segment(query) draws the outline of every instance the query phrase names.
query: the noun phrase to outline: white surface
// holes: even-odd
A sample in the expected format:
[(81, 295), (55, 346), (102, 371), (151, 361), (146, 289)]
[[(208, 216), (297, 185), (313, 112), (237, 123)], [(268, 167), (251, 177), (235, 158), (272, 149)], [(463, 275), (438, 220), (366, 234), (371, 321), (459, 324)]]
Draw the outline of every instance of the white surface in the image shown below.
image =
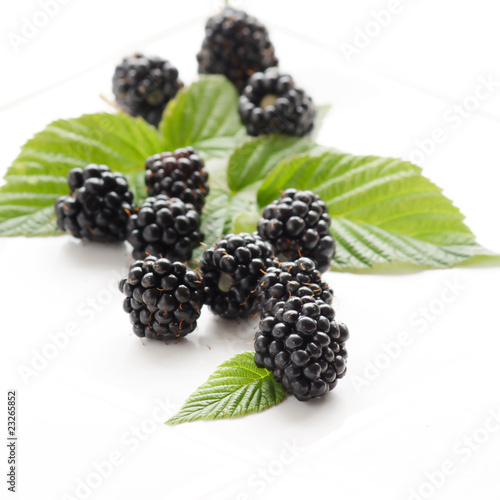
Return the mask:
[[(7, 388), (19, 389), (18, 499), (84, 498), (84, 491), (76, 491), (79, 480), (99, 481), (93, 465), (121, 454), (122, 460), (88, 497), (94, 499), (250, 499), (335, 497), (342, 500), (419, 498), (458, 499), (499, 497), (500, 428), (491, 415), (500, 411), (500, 400), (495, 382), (499, 379), (498, 268), (470, 267), (397, 275), (327, 274), (336, 294), (338, 316), (350, 327), (348, 375), (325, 400), (308, 405), (289, 399), (275, 409), (240, 419), (186, 424), (172, 428), (152, 422), (160, 399), (173, 411), (224, 359), (249, 348), (254, 326), (217, 321), (205, 310), (198, 331), (176, 346), (141, 341), (132, 334), (115, 283), (129, 260), (126, 246), (96, 247), (66, 237), (55, 239), (2, 239), (2, 411), (4, 415)], [(343, 55), (340, 43), (347, 42), (390, 2), (270, 2), (238, 2), (268, 24), (283, 68), (292, 72), (317, 101), (336, 104), (319, 137), (320, 142), (354, 153), (409, 157), (417, 139), (429, 138), (436, 126), (446, 130), (447, 138), (423, 164), (425, 174), (441, 186), (467, 216), (467, 221), (483, 245), (500, 252), (498, 217), (500, 92), (496, 91), (455, 131), (442, 114), (474, 92), (480, 77), (498, 77), (498, 7), (494, 1), (401, 1), (402, 9), (350, 64)], [(71, 0), (28, 44), (14, 54), (7, 34), (19, 32), (23, 16), (31, 19), (40, 8), (36, 1), (9, 2), (1, 7), (3, 74), (0, 99), (3, 172), (27, 138), (54, 119), (107, 109), (97, 95), (110, 92), (111, 71), (120, 56), (137, 49), (163, 55), (179, 66), (184, 81), (196, 78), (195, 54), (203, 36), (203, 19), (214, 11), (217, 1), (180, 2)], [(81, 330), (35, 376), (23, 379), (19, 367), (31, 365), (36, 352), (49, 349), (55, 334), (76, 326)], [(407, 341), (385, 368), (374, 374), (373, 365), (385, 362), (384, 347), (400, 338)], [(130, 436), (140, 426), (148, 433), (135, 442)]]

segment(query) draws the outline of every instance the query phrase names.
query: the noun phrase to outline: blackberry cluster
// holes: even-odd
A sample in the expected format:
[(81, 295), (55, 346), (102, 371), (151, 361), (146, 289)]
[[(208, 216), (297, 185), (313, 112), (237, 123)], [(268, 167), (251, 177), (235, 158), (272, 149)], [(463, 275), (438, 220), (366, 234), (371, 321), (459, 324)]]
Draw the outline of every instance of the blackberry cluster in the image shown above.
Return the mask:
[(221, 13), (208, 19), (205, 29), (205, 35), (200, 52), (197, 55), (199, 74), (221, 74), (226, 76), (237, 88), (241, 92), (251, 75), (278, 64), (274, 49), (267, 30), (259, 21), (242, 11), (227, 7)]
[(255, 312), (257, 304), (256, 288), (259, 280), (267, 268), (273, 265), (273, 254), (271, 246), (255, 234), (241, 233), (239, 234), (229, 234), (219, 241), (215, 247), (210, 247), (205, 250), (200, 263), (200, 271), (205, 283), (205, 302), (215, 314), (228, 319), (235, 319), (239, 316), (243, 318)]
[(145, 179), (149, 197), (161, 194), (178, 198), (187, 203), (191, 203), (200, 213), (205, 203), (205, 198), (209, 192), (208, 175), (204, 168), (204, 162), (193, 147), (179, 148), (173, 152), (165, 152), (151, 156), (146, 161), (146, 175)]
[(176, 95), (179, 89), (183, 87), (183, 83), (178, 78), (178, 70), (168, 61), (159, 57), (147, 57), (142, 54), (138, 53), (126, 58), (116, 67), (112, 81), (114, 95), (119, 106), (132, 116), (141, 116), (150, 124), (158, 126), (164, 109), (169, 101)]
[(169, 258), (173, 260), (187, 261), (191, 258), (193, 250), (203, 241), (203, 235), (200, 231), (200, 215), (191, 204), (187, 204), (177, 198), (170, 198), (164, 195), (159, 195), (155, 197), (150, 197), (145, 200), (138, 211), (130, 217), (128, 229), (128, 240), (133, 248), (133, 255), (137, 260), (151, 255)]
[(129, 190), (127, 181), (121, 173), (114, 173), (105, 165), (90, 164), (83, 169), (74, 167), (68, 174), (68, 182), (70, 190), (70, 195), (62, 196), (56, 200), (55, 207), (58, 228), (62, 231), (69, 231), (74, 237), (99, 242), (110, 242), (125, 241), (127, 232), (127, 224), (131, 214), (136, 210), (133, 204), (133, 193)]
[(272, 371), (275, 380), (281, 383), (286, 391), (301, 401), (306, 401), (323, 396), (335, 387), (337, 383), (346, 373), (347, 352), (345, 348), (345, 343), (349, 336), (348, 328), (342, 323), (336, 323), (333, 307), (310, 296), (300, 297), (294, 296), (287, 300), (276, 303), (270, 315), (262, 317), (255, 339), (255, 362), (257, 366)]
[(184, 264), (177, 262), (172, 263), (169, 259), (150, 256), (142, 261), (138, 260), (132, 263), (127, 276), (120, 281), (119, 286), (120, 291), (125, 294), (123, 306), (125, 311), (129, 314), (133, 327), (133, 331), (137, 336), (160, 340), (183, 337), (192, 332), (196, 327), (203, 302), (203, 285), (200, 277), (197, 273), (187, 270)]
[(328, 304), (332, 304), (333, 292), (322, 278), (314, 263), (311, 259), (303, 257), (293, 262), (287, 262), (280, 264), (276, 262), (273, 267), (268, 268), (265, 274), (260, 280), (257, 290), (258, 306), (261, 316), (265, 316), (271, 312), (277, 303), (288, 299), (292, 297), (312, 297), (323, 301)]
[(261, 237), (272, 244), (277, 256), (281, 260), (293, 261), (302, 256), (311, 258), (316, 264), (319, 271), (323, 272), (328, 269), (335, 250), (335, 243), (329, 232), (329, 228), (331, 220), (326, 205), (317, 194), (310, 191), (298, 191), (294, 189), (287, 189), (281, 197), (270, 204), (264, 209), (263, 215), (258, 224), (258, 231)]
[(303, 136), (309, 133), (313, 128), (316, 112), (311, 98), (301, 89), (296, 87), (294, 81), (290, 75), (280, 73), (277, 68), (269, 68), (263, 72), (253, 74), (239, 99), (239, 112), (242, 121), (250, 135), (257, 136), (262, 134), (279, 133), (295, 136)]

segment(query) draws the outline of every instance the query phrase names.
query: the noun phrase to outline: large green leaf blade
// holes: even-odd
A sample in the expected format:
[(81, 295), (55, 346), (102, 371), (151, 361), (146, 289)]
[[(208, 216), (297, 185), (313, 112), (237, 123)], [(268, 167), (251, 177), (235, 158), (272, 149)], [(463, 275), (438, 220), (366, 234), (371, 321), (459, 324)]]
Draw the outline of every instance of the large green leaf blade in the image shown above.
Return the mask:
[(267, 370), (259, 368), (254, 364), (254, 352), (245, 352), (236, 355), (220, 365), (207, 381), (203, 384), (190, 396), (176, 415), (169, 419), (166, 423), (172, 425), (199, 420), (210, 420), (239, 417), (251, 413), (260, 412), (282, 402), (287, 395), (282, 386), (275, 381), (271, 373)]
[(490, 251), (477, 244), (473, 234), (463, 221), (464, 217), (436, 185), (422, 175), (420, 168), (404, 160), (371, 156), (363, 157), (339, 153), (326, 153), (318, 157), (303, 156), (284, 161), (268, 175), (260, 187), (258, 198), (260, 206), (264, 206), (279, 196), (280, 191), (288, 188), (309, 189), (319, 194), (328, 205), (332, 220), (331, 231), (338, 244), (333, 267), (340, 269), (363, 269), (395, 262), (427, 267), (446, 267), (457, 264), (476, 256), (493, 255)]
[(165, 143), (165, 149), (172, 151), (179, 147), (192, 146), (201, 152), (205, 158), (223, 157), (235, 148), (237, 144), (244, 140), (246, 133), (239, 117), (238, 110), (238, 96), (235, 88), (227, 79), (219, 75), (211, 75), (203, 77), (189, 87), (180, 91), (174, 100), (169, 103), (160, 124), (160, 132)]
[(139, 200), (144, 197), (144, 162), (146, 157), (162, 151), (162, 143), (156, 130), (148, 125), (144, 120), (132, 118), (122, 113), (117, 114), (100, 113), (89, 115), (84, 115), (76, 119), (58, 120), (50, 124), (26, 143), (5, 176), (6, 184), (0, 187), (0, 236), (13, 236), (17, 235), (34, 236), (59, 234), (56, 228), (53, 204), (58, 197), (68, 193), (66, 177), (70, 169), (76, 167), (84, 167), (90, 163), (107, 164), (112, 170), (124, 173)]

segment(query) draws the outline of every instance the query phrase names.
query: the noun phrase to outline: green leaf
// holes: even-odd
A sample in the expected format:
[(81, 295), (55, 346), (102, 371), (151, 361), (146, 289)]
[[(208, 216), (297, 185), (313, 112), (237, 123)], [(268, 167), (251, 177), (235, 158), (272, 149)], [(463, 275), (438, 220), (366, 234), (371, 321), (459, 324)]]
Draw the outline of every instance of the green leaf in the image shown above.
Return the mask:
[(198, 388), (188, 399), (177, 414), (165, 423), (172, 425), (199, 420), (210, 420), (239, 417), (248, 414), (262, 411), (278, 404), (284, 400), (287, 395), (282, 386), (275, 381), (272, 375), (268, 370), (259, 368), (254, 364), (254, 352), (244, 352), (235, 356), (221, 364), (205, 383)]
[[(243, 215), (250, 216), (254, 222), (260, 217), (257, 208), (255, 192), (249, 195), (232, 195), (226, 188), (218, 188), (212, 188), (206, 200), (206, 204), (202, 216), (201, 230), (205, 236), (204, 241), (205, 245), (210, 245), (215, 243), (225, 234), (245, 231), (252, 232), (256, 230), (256, 222), (247, 224), (246, 229), (241, 226)], [(193, 257), (196, 259), (200, 259), (205, 247), (203, 246), (195, 250)]]
[[(231, 196), (226, 190), (219, 188), (211, 188), (210, 192), (206, 199), (206, 204), (202, 216), (201, 231), (205, 234), (204, 241), (205, 245), (210, 245), (216, 242), (219, 237), (223, 234), (224, 230), (225, 221), (228, 216), (228, 212), (231, 202)], [(194, 257), (199, 259), (204, 250), (204, 245), (195, 252)]]
[(235, 88), (225, 77), (218, 75), (212, 75), (204, 77), (187, 88), (180, 91), (174, 100), (170, 101), (165, 112), (159, 127), (165, 143), (165, 150), (173, 150), (180, 147), (192, 146), (201, 152), (205, 158), (222, 157), (226, 155), (245, 139), (246, 134), (238, 113), (238, 96)]
[(296, 155), (300, 155), (306, 153), (314, 154), (325, 150), (308, 138), (299, 138), (278, 134), (262, 135), (255, 139), (250, 140), (244, 144), (233, 153), (229, 162), (227, 175), (229, 188), (234, 192), (239, 191), (260, 181), (280, 163), (284, 160)]
[(366, 269), (373, 266), (396, 262), (427, 267), (447, 267), (477, 256), (493, 255), (490, 251), (477, 244), (474, 235), (463, 222), (464, 217), (451, 201), (442, 194), (442, 190), (422, 175), (420, 168), (403, 160), (370, 156), (364, 157), (338, 153), (327, 153), (317, 157), (302, 156), (282, 163), (269, 174), (262, 184), (258, 193), (258, 200), (261, 207), (278, 197), (281, 190), (293, 187), (299, 189), (310, 189), (319, 194), (327, 204), (332, 217), (331, 232), (337, 243), (334, 268), (341, 269)]
[(100, 113), (91, 115), (84, 115), (80, 118), (55, 121), (27, 142), (5, 176), (6, 184), (0, 187), (0, 236), (9, 236), (22, 235), (29, 236), (59, 234), (56, 228), (53, 204), (58, 197), (68, 193), (68, 189), (66, 177), (69, 170), (75, 167), (84, 167), (90, 163), (106, 164), (113, 170), (122, 172), (128, 177), (131, 188), (138, 195), (139, 201), (144, 195), (144, 162), (145, 158), (162, 150), (160, 138), (156, 130), (148, 125), (141, 119), (135, 119), (123, 114)]

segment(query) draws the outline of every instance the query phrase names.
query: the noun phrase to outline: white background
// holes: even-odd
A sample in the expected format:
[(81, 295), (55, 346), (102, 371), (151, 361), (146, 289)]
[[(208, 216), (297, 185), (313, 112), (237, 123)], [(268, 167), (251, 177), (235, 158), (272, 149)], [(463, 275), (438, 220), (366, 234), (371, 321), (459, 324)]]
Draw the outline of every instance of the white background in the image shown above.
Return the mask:
[[(2, 412), (5, 416), (7, 388), (18, 389), (18, 499), (94, 498), (99, 499), (211, 499), (332, 498), (356, 500), (500, 498), (500, 427), (490, 416), (500, 411), (498, 384), (500, 373), (498, 310), (500, 269), (478, 265), (402, 274), (326, 274), (335, 291), (338, 317), (350, 327), (348, 375), (325, 400), (306, 405), (290, 399), (274, 409), (240, 419), (186, 424), (172, 428), (152, 422), (152, 415), (168, 416), (156, 401), (162, 401), (172, 414), (224, 359), (250, 347), (254, 326), (220, 321), (204, 310), (198, 331), (177, 345), (143, 342), (132, 334), (115, 282), (129, 263), (128, 247), (106, 248), (65, 238), (1, 239)], [(281, 64), (318, 102), (335, 104), (318, 138), (321, 143), (354, 153), (408, 157), (437, 127), (445, 130), (446, 140), (420, 162), (425, 172), (461, 208), (481, 244), (500, 252), (499, 187), (500, 86), (455, 128), (442, 116), (473, 94), (482, 77), (500, 82), (498, 4), (495, 0), (401, 0), (399, 11), (381, 28), (370, 24), (371, 38), (349, 61), (342, 50), (378, 13), (392, 2), (382, 0), (286, 2), (251, 0), (236, 2), (268, 24)], [(9, 39), (41, 10), (36, 0), (1, 3), (0, 170), (5, 171), (27, 139), (54, 119), (109, 109), (98, 94), (109, 95), (114, 64), (136, 49), (170, 58), (187, 84), (196, 78), (195, 55), (202, 41), (204, 19), (218, 8), (218, 2), (70, 0), (17, 52)], [(37, 352), (50, 350), (55, 334), (76, 327), (78, 333), (34, 376), (21, 378), (20, 366), (30, 366)], [(105, 479), (96, 475), (94, 464), (109, 460), (110, 455), (122, 458)], [(2, 445), (1, 468), (4, 479), (7, 449)], [(393, 343), (402, 336), (412, 341), (399, 349)], [(89, 478), (93, 489), (76, 488)], [(384, 353), (388, 343), (394, 351), (392, 360)], [(0, 492), (8, 498), (3, 478)], [(142, 426), (140, 438), (130, 438)]]

